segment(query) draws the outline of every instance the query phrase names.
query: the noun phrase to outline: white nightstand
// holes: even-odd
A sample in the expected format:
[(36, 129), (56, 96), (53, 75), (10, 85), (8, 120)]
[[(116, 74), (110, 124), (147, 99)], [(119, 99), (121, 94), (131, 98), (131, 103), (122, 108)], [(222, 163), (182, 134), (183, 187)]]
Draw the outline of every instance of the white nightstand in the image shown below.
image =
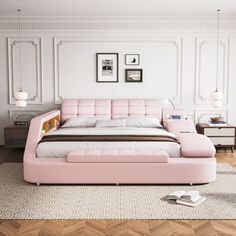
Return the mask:
[(196, 127), (198, 133), (203, 134), (209, 137), (213, 143), (215, 147), (223, 147), (227, 148), (227, 147), (231, 148), (232, 153), (236, 144), (236, 138), (235, 140), (236, 134), (236, 127), (234, 126), (229, 125), (225, 126), (210, 126), (207, 124), (197, 124)]

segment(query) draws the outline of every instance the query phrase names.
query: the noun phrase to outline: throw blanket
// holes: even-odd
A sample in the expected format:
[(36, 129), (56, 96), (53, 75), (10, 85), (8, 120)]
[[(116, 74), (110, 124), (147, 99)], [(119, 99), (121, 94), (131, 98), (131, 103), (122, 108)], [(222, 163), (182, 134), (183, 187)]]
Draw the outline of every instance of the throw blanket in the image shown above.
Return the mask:
[(178, 140), (172, 137), (168, 136), (160, 136), (156, 135), (154, 136), (134, 135), (46, 135), (48, 136), (43, 136), (43, 137), (39, 142), (39, 143), (48, 142), (64, 142), (89, 141), (112, 141), (116, 142), (127, 141), (143, 141), (141, 142), (147, 141), (168, 142), (172, 142), (179, 143)]

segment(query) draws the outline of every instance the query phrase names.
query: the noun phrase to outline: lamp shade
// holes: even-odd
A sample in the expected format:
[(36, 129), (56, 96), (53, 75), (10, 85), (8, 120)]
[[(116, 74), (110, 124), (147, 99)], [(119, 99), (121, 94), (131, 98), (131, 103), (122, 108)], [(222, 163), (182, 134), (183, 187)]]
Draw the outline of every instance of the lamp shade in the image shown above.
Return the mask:
[(16, 106), (21, 107), (25, 107), (27, 106), (27, 102), (28, 94), (25, 92), (21, 90), (15, 93), (16, 105)]
[(214, 91), (211, 95), (212, 100), (223, 100), (223, 93), (219, 91)]
[(26, 100), (28, 98), (28, 94), (26, 92), (19, 90), (21, 91), (16, 92), (15, 95), (15, 99), (18, 100)]
[(212, 104), (213, 107), (218, 108), (222, 106), (223, 104), (223, 93), (219, 91), (215, 90), (217, 91), (215, 91), (211, 94)]
[(213, 100), (212, 102), (212, 106), (216, 108), (218, 108), (222, 106), (223, 104), (224, 103), (220, 100)]
[(25, 100), (16, 100), (16, 106), (21, 107), (26, 107), (27, 105), (27, 101)]

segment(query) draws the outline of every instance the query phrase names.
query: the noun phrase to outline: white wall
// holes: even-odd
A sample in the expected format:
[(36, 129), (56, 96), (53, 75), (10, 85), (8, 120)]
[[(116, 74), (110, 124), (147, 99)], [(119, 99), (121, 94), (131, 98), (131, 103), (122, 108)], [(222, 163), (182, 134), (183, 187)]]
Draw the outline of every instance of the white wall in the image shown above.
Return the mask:
[[(22, 47), (22, 86), (30, 95), (29, 107), (22, 109), (32, 113), (45, 111), (57, 106), (63, 98), (172, 98), (178, 107), (186, 108), (186, 113), (195, 117), (196, 121), (207, 114), (220, 112), (227, 117), (230, 123), (236, 123), (236, 110), (234, 105), (236, 85), (236, 26), (235, 21), (222, 23), (220, 46), (219, 87), (225, 94), (224, 106), (219, 109), (213, 109), (210, 104), (209, 94), (215, 89), (215, 71), (216, 57), (215, 22), (202, 22), (178, 21), (160, 23), (155, 21), (145, 22), (96, 22), (73, 21), (67, 22), (47, 20), (35, 21), (28, 19), (22, 25), (23, 30)], [(14, 106), (14, 91), (19, 89), (18, 60), (17, 23), (3, 18), (0, 22), (0, 122), (0, 144), (3, 144), (3, 128), (10, 123), (9, 116), (18, 112), (19, 108)], [(119, 83), (96, 83), (96, 52), (119, 52)], [(143, 68), (143, 83), (125, 83), (125, 68)], [(139, 66), (126, 66), (124, 62), (124, 55), (131, 53), (140, 54), (141, 62)]]

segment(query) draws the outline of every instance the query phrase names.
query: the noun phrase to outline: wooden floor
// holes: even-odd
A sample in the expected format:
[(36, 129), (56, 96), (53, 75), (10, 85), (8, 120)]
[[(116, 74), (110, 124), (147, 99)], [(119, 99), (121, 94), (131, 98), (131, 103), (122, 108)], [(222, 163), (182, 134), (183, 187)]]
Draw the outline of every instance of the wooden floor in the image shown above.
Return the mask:
[[(47, 236), (53, 235), (58, 236), (66, 235), (73, 236), (81, 235), (90, 236), (101, 236), (105, 235), (114, 236), (134, 236), (149, 235), (153, 236), (172, 235), (199, 235), (203, 236), (224, 235), (232, 235), (236, 236), (236, 220), (0, 220), (0, 236)], [(18, 150), (9, 150), (0, 148), (0, 164), (7, 162), (22, 162), (22, 151)], [(236, 154), (222, 152), (217, 153), (217, 161), (220, 163), (227, 163), (236, 168)]]

